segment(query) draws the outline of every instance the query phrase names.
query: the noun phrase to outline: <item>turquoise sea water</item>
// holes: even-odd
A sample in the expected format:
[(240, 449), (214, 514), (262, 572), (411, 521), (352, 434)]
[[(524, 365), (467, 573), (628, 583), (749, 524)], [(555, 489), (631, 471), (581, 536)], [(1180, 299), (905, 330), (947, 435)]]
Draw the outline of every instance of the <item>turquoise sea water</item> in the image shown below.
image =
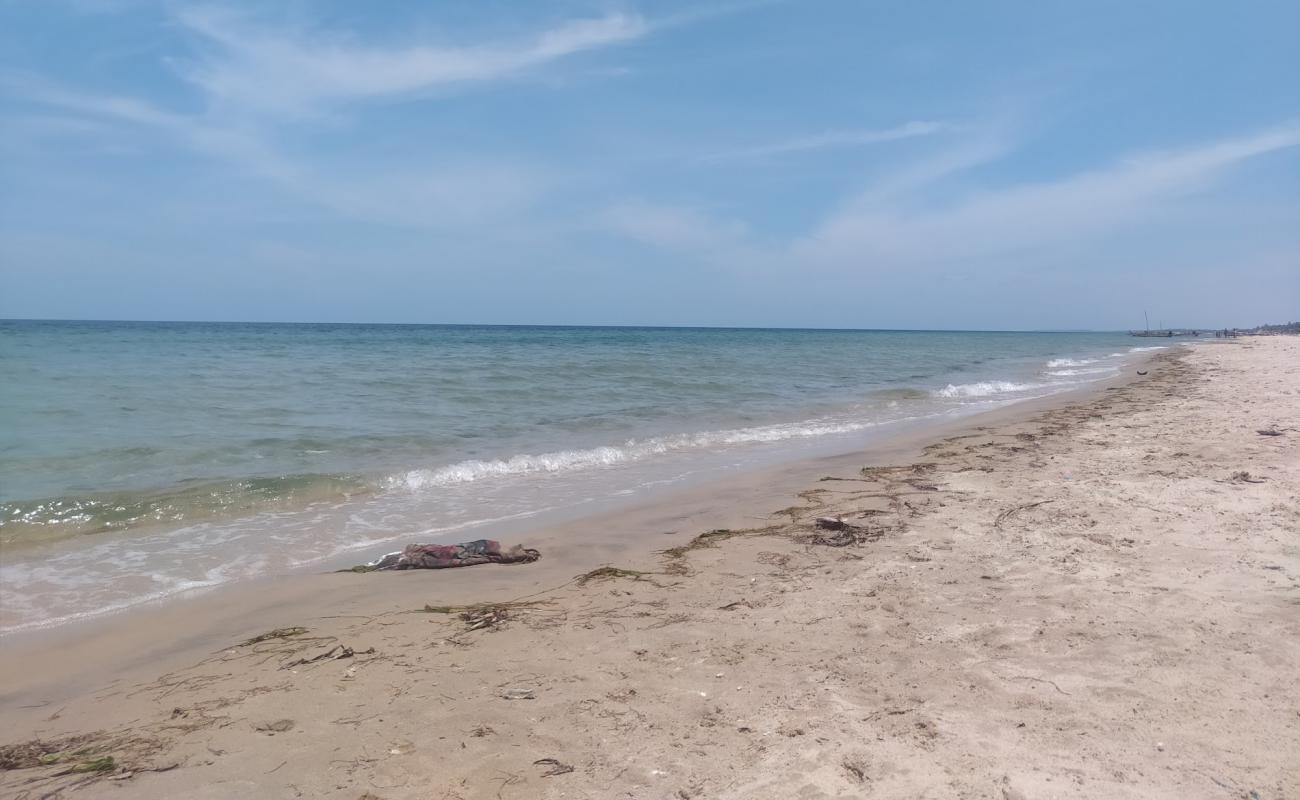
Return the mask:
[(1065, 390), (1116, 374), (1133, 356), (1134, 339), (1112, 333), (1006, 333), (541, 327), (139, 323), (0, 321), (0, 594), (3, 629), (27, 627), (154, 599), (193, 588), (367, 555), (395, 540), (473, 538), (490, 533), (492, 523), (639, 493), (648, 487), (691, 483), (756, 464), (803, 456), (815, 447), (856, 446), (890, 429)]

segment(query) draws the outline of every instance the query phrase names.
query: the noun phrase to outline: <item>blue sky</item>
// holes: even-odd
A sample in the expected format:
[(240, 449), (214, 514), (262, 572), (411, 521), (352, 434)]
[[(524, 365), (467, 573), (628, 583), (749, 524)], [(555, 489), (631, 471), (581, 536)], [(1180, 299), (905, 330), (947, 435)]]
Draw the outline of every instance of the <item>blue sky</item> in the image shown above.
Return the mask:
[(121, 0), (0, 0), (0, 317), (966, 328), (1120, 328), (1141, 326), (1143, 309), (1170, 325), (1240, 325), (1300, 318), (1300, 3), (1044, 2), (515, 2), (207, 4)]

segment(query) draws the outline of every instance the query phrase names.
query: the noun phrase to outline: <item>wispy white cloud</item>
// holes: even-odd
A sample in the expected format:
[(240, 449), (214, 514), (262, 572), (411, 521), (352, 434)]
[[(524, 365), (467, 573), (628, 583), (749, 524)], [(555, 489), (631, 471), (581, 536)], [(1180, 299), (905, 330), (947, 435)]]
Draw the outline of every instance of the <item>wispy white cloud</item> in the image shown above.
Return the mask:
[(69, 112), (79, 117), (124, 123), (133, 127), (150, 129), (166, 136), (169, 140), (204, 155), (237, 164), (268, 177), (285, 179), (291, 170), (255, 130), (223, 123), (203, 116), (172, 112), (137, 98), (101, 92), (86, 92), (69, 88), (32, 75), (11, 73), (0, 77), (0, 90), (33, 103)]
[(962, 138), (914, 159), (902, 162), (874, 178), (845, 204), (843, 210), (906, 206), (929, 196), (933, 187), (977, 168), (994, 163), (1012, 154), (1020, 141), (1020, 136), (1009, 130), (1004, 123), (982, 126), (964, 126)]
[(934, 135), (948, 129), (944, 123), (929, 121), (912, 121), (892, 128), (831, 131), (768, 144), (740, 148), (708, 155), (702, 161), (732, 161), (754, 159), (807, 151), (861, 146)]
[[(424, 42), (393, 48), (344, 36), (270, 28), (215, 8), (199, 7), (176, 11), (175, 21), (197, 39), (199, 56), (171, 64), (201, 92), (204, 109), (190, 113), (175, 112), (138, 97), (78, 90), (31, 74), (0, 74), (0, 92), (68, 113), (72, 118), (117, 124), (156, 132), (153, 144), (173, 143), (272, 183), (287, 195), (352, 219), (421, 228), (446, 228), (497, 219), (530, 206), (544, 189), (547, 169), (480, 155), (439, 158), (417, 152), (401, 167), (377, 164), (358, 154), (304, 157), (278, 147), (286, 117), (339, 110), (350, 102), (415, 94), (450, 86), (519, 78), (565, 57), (638, 39), (655, 27), (634, 13), (617, 13), (569, 20), (517, 40), (438, 46)], [(663, 26), (683, 24), (670, 19)]]
[(782, 246), (770, 242), (743, 220), (711, 214), (699, 209), (680, 207), (639, 200), (615, 204), (597, 213), (592, 221), (597, 230), (633, 241), (654, 250), (672, 254), (673, 260), (699, 267), (718, 275), (726, 275), (747, 285), (753, 285), (789, 266)]
[[(448, 45), (421, 37), (396, 46), (314, 27), (285, 28), (259, 24), (258, 19), (212, 6), (171, 7), (168, 13), (177, 28), (189, 34), (194, 54), (166, 62), (197, 90), (195, 111), (171, 110), (141, 97), (83, 90), (27, 73), (0, 75), (0, 92), (67, 113), (66, 119), (119, 126), (136, 149), (177, 145), (267, 182), (287, 195), (352, 219), (423, 228), (444, 228), (499, 220), (534, 205), (553, 180), (548, 168), (481, 153), (437, 154), (436, 150), (415, 152), (401, 165), (376, 163), (363, 152), (316, 151), (308, 155), (292, 150), (293, 131), (283, 124), (303, 115), (346, 113), (349, 105), (363, 100), (414, 96), (447, 88), (507, 80), (555, 78), (563, 73), (546, 67), (571, 56), (638, 40), (654, 32), (693, 24), (767, 4), (762, 0), (702, 6), (685, 13), (649, 20), (633, 12), (570, 19), (513, 39), (485, 39)], [(579, 66), (580, 74), (618, 75), (620, 67), (607, 65), (597, 69)], [(156, 136), (139, 136), (145, 128)]]
[(313, 112), (330, 103), (413, 94), (444, 87), (517, 77), (524, 72), (573, 55), (635, 40), (647, 34), (652, 27), (639, 15), (620, 13), (569, 21), (519, 41), (458, 46), (415, 44), (402, 47), (368, 45), (337, 35), (276, 31), (213, 8), (182, 10), (177, 20), (213, 49), (204, 59), (180, 65), (184, 76), (205, 91), (213, 103), (275, 115)]
[(648, 245), (670, 250), (693, 252), (700, 255), (729, 251), (745, 245), (751, 238), (750, 227), (737, 220), (724, 221), (695, 210), (655, 204), (642, 201), (629, 201), (612, 206), (597, 215), (597, 224), (605, 230)]
[[(228, 164), (256, 178), (267, 181), (298, 201), (332, 211), (347, 218), (414, 228), (445, 228), (498, 218), (529, 206), (537, 197), (546, 181), (542, 170), (518, 164), (462, 159), (454, 163), (418, 158), (397, 169), (321, 162), (305, 163), (278, 150), (259, 129), (228, 124), (208, 116), (172, 113), (135, 98), (71, 90), (33, 76), (11, 75), (0, 77), (0, 90), (38, 104), (72, 113), (72, 120), (111, 121), (154, 132), (153, 146), (165, 141)], [(103, 130), (93, 130), (103, 139)]]
[(171, 127), (187, 124), (187, 117), (162, 110), (149, 103), (135, 98), (105, 93), (93, 93), (74, 90), (35, 75), (12, 72), (0, 75), (0, 91), (43, 105), (70, 110), (89, 115), (111, 118), (130, 123), (161, 127)]
[[(779, 242), (759, 242), (743, 221), (718, 219), (694, 210), (642, 203), (618, 205), (600, 217), (607, 230), (654, 247), (723, 264), (746, 264), (765, 271), (816, 268), (858, 272), (927, 264), (972, 263), (1037, 248), (1049, 248), (1059, 254), (1094, 243), (1094, 239), (1150, 224), (1185, 208), (1202, 218), (1205, 213), (1203, 202), (1192, 209), (1189, 202), (1212, 198), (1217, 182), (1247, 162), (1300, 146), (1300, 123), (1289, 123), (1263, 131), (1185, 149), (1132, 156), (1100, 169), (1068, 175), (1059, 179), (974, 191), (951, 201), (950, 177), (1009, 154), (1010, 139), (1002, 135), (978, 135), (966, 143), (906, 166), (861, 191), (802, 235)], [(1221, 210), (1225, 222), (1232, 211), (1230, 203)]]
[(900, 204), (880, 202), (880, 195), (869, 189), (828, 218), (795, 247), (801, 255), (826, 260), (927, 260), (1014, 252), (1034, 247), (1066, 245), (1079, 239), (1142, 224), (1169, 210), (1182, 198), (1193, 196), (1213, 186), (1215, 181), (1247, 161), (1300, 146), (1300, 124), (1290, 123), (1268, 130), (1176, 151), (1150, 153), (1123, 159), (1108, 167), (1044, 182), (1018, 184), (975, 192), (952, 204), (929, 203), (919, 210), (900, 209)]

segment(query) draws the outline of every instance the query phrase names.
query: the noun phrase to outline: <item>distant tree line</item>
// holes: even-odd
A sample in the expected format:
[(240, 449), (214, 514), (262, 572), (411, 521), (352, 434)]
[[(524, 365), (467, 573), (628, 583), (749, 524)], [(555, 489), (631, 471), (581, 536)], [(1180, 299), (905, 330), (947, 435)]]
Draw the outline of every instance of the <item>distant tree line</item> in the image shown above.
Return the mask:
[(1242, 331), (1243, 333), (1254, 334), (1300, 334), (1300, 322), (1293, 322), (1279, 324), (1269, 324), (1261, 325), (1255, 328)]

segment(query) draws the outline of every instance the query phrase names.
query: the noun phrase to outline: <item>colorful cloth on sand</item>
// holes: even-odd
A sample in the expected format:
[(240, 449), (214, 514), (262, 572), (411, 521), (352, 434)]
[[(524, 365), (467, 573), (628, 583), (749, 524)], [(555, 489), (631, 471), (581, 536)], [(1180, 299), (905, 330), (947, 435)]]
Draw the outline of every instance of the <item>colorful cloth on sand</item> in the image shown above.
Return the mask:
[(366, 571), (400, 569), (438, 569), (460, 567), (488, 563), (529, 563), (541, 557), (539, 551), (525, 548), (518, 544), (505, 550), (498, 541), (483, 539), (452, 545), (422, 544), (407, 545), (401, 552), (390, 553), (353, 571)]

